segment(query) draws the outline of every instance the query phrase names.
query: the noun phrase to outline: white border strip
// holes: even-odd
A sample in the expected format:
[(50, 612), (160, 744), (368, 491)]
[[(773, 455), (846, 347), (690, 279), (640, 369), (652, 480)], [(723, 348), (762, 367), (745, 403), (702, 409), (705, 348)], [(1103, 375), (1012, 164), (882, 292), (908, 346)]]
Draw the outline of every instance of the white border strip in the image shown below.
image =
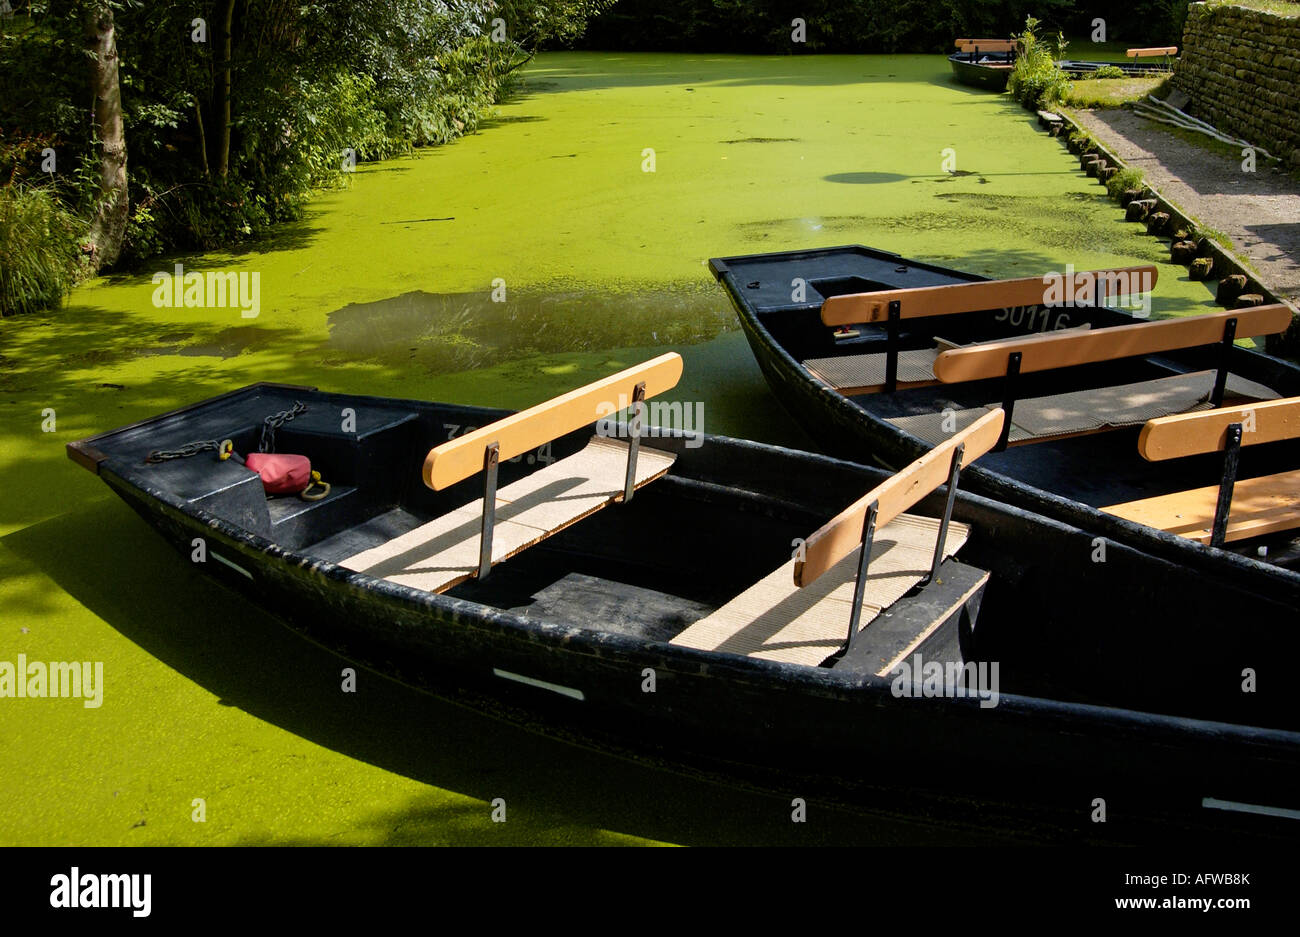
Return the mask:
[(1300, 819), (1300, 810), (1285, 808), (1250, 804), (1221, 800), (1215, 798), (1205, 797), (1202, 801), (1202, 806), (1206, 808), (1272, 816), (1293, 819)]
[(523, 684), (547, 690), (580, 701), (586, 701), (583, 692), (577, 689), (543, 681), (493, 667), (493, 674), (498, 677)]
[(239, 573), (247, 578), (251, 581), (255, 581), (253, 576), (249, 571), (216, 553), (209, 550), (209, 555), (214, 559), (233, 570)]

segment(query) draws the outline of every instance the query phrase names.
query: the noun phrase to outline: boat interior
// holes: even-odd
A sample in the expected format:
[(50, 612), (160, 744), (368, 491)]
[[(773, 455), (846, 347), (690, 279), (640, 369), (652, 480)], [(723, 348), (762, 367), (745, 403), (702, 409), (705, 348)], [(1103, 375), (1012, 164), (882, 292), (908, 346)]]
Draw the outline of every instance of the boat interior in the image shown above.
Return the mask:
[[(984, 415), (896, 475), (817, 456), (715, 437), (696, 447), (687, 437), (638, 429), (640, 402), (675, 385), (682, 361), (671, 353), (512, 416), (484, 409), (332, 394), (263, 384), (79, 444), (72, 457), (95, 469), (147, 516), (138, 492), (204, 519), (213, 516), (308, 561), (326, 561), (357, 573), (356, 584), (385, 580), (399, 594), (442, 594), (538, 621), (695, 650), (881, 677), (914, 654), (946, 664), (1000, 660), (1003, 691), (1269, 724), (1279, 719), (1262, 700), (1134, 682), (1111, 664), (1122, 652), (1184, 656), (1227, 673), (1259, 645), (1253, 623), (1218, 634), (1222, 621), (1241, 614), (1261, 627), (1285, 611), (1277, 601), (1228, 589), (1198, 596), (1189, 571), (1155, 560), (1115, 571), (1132, 595), (1117, 614), (1103, 589), (1064, 605), (1057, 600), (1061, 582), (1075, 578), (1094, 546), (1087, 534), (978, 499), (958, 495), (961, 470), (997, 444), (1004, 419), (1000, 409)], [(267, 418), (288, 411), (297, 401), (306, 407), (275, 431), (274, 451), (304, 454), (331, 488), (321, 500), (266, 495), (259, 473), (205, 450), (192, 457), (148, 461), (149, 453), (180, 451), (188, 441), (229, 439), (237, 453), (254, 451)], [(1207, 628), (1218, 636), (1219, 655), (1205, 662), (1193, 643), (1171, 644), (1169, 627), (1150, 628), (1153, 621), (1179, 622), (1182, 641)], [(1084, 642), (1077, 638), (1103, 618), (1117, 626)], [(611, 420), (619, 400), (634, 402), (627, 423)], [(1126, 632), (1124, 622), (1145, 623), (1145, 633)], [(1117, 559), (1133, 553), (1115, 544)]]
[(954, 44), (957, 50), (953, 55), (959, 55), (962, 61), (987, 67), (1008, 70), (1012, 68), (1020, 45), (1017, 40), (985, 38), (981, 39), (958, 38)]
[[(1053, 288), (1072, 302), (1048, 306), (1046, 277), (980, 282), (889, 255), (862, 249), (810, 255), (806, 265), (789, 253), (717, 262), (759, 327), (815, 380), (845, 396), (873, 418), (931, 445), (980, 415), (1000, 406), (1008, 414), (1007, 437), (979, 465), (1025, 484), (1203, 542), (1210, 541), (1225, 459), (1222, 445), (1163, 462), (1145, 459), (1137, 443), (1148, 422), (1176, 415), (1300, 399), (1300, 369), (1239, 344), (1287, 329), (1292, 316), (1285, 306), (1263, 306), (1147, 322), (1102, 304), (1119, 298), (1132, 305), (1156, 284), (1154, 266), (1079, 273)], [(1283, 433), (1267, 439), (1246, 433), (1235, 470), (1237, 492), (1222, 546), (1300, 569), (1300, 494), (1294, 470), (1300, 463), (1300, 438)], [(790, 302), (790, 271), (802, 269), (808, 286), (802, 303)]]

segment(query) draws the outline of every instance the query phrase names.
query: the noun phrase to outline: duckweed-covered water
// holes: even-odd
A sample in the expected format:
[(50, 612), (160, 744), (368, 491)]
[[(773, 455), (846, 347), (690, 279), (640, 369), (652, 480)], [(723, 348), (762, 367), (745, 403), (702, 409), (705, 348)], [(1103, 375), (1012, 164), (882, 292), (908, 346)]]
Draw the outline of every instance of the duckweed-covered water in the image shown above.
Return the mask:
[[(319, 197), (302, 220), (250, 251), (166, 258), (156, 268), (259, 273), (260, 312), (249, 320), (232, 308), (156, 308), (150, 270), (93, 281), (55, 313), (0, 323), (0, 660), (104, 661), (104, 705), (88, 710), (77, 700), (0, 700), (0, 842), (44, 844), (329, 843), (909, 842), (963, 837), (964, 833), (816, 808), (805, 825), (790, 823), (790, 798), (744, 793), (608, 758), (524, 732), (363, 673), (358, 694), (339, 693), (341, 660), (298, 639), (257, 608), (192, 571), (97, 481), (64, 458), (64, 443), (258, 380), (311, 384), (335, 390), (522, 407), (670, 348), (686, 358), (678, 399), (704, 401), (706, 430), (796, 445), (807, 441), (767, 393), (722, 292), (706, 270), (708, 257), (856, 242), (997, 277), (1112, 264), (1161, 263), (1155, 315), (1211, 309), (1209, 291), (1166, 262), (1165, 247), (1130, 224), (1062, 148), (1007, 99), (952, 84), (944, 58), (679, 56), (578, 53), (539, 55), (521, 93), (476, 135), (414, 157), (359, 168), (346, 187)], [(506, 798), (507, 823), (491, 822), (491, 800)]]

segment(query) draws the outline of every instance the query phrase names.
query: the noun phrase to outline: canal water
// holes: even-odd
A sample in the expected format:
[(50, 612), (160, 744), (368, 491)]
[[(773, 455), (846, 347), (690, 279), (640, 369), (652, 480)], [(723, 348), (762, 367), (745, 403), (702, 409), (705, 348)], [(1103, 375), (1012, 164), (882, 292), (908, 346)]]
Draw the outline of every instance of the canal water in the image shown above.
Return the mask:
[[(105, 701), (96, 711), (67, 700), (0, 704), (0, 843), (324, 843), (903, 842), (963, 839), (963, 831), (818, 808), (804, 825), (790, 823), (792, 797), (746, 793), (638, 766), (538, 737), (365, 674), (356, 696), (339, 693), (342, 661), (295, 638), (250, 603), (202, 580), (63, 452), (64, 443), (257, 380), (288, 381), (343, 391), (523, 407), (671, 348), (685, 357), (685, 378), (669, 399), (703, 402), (705, 430), (798, 446), (808, 441), (767, 393), (723, 293), (706, 269), (709, 256), (859, 243), (1000, 278), (1115, 264), (1159, 263), (1155, 316), (1215, 309), (1209, 290), (1169, 263), (1163, 242), (1145, 236), (1032, 118), (1006, 98), (953, 84), (941, 56), (750, 57), (571, 53), (538, 56), (517, 95), (476, 133), (449, 146), (359, 168), (270, 240), (244, 251), (165, 258), (156, 271), (256, 273), (259, 309), (157, 306), (152, 269), (93, 281), (50, 316), (6, 320), (0, 330), (0, 659), (105, 661)], [(492, 823), (492, 800), (506, 800), (507, 822)]]

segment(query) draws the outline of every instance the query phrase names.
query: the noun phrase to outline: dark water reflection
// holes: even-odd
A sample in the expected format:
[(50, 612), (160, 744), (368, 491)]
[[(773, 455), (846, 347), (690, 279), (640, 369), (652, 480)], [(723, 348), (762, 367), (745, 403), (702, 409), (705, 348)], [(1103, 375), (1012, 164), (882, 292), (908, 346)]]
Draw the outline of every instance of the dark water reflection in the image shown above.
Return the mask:
[(507, 290), (504, 301), (494, 301), (492, 291), (438, 294), (416, 290), (377, 302), (350, 304), (328, 315), (330, 336), (326, 351), (346, 358), (413, 365), (429, 373), (454, 373), (477, 369), (536, 354), (594, 351), (629, 347), (698, 345), (739, 327), (724, 295), (712, 285), (625, 291), (589, 290), (518, 292)]

